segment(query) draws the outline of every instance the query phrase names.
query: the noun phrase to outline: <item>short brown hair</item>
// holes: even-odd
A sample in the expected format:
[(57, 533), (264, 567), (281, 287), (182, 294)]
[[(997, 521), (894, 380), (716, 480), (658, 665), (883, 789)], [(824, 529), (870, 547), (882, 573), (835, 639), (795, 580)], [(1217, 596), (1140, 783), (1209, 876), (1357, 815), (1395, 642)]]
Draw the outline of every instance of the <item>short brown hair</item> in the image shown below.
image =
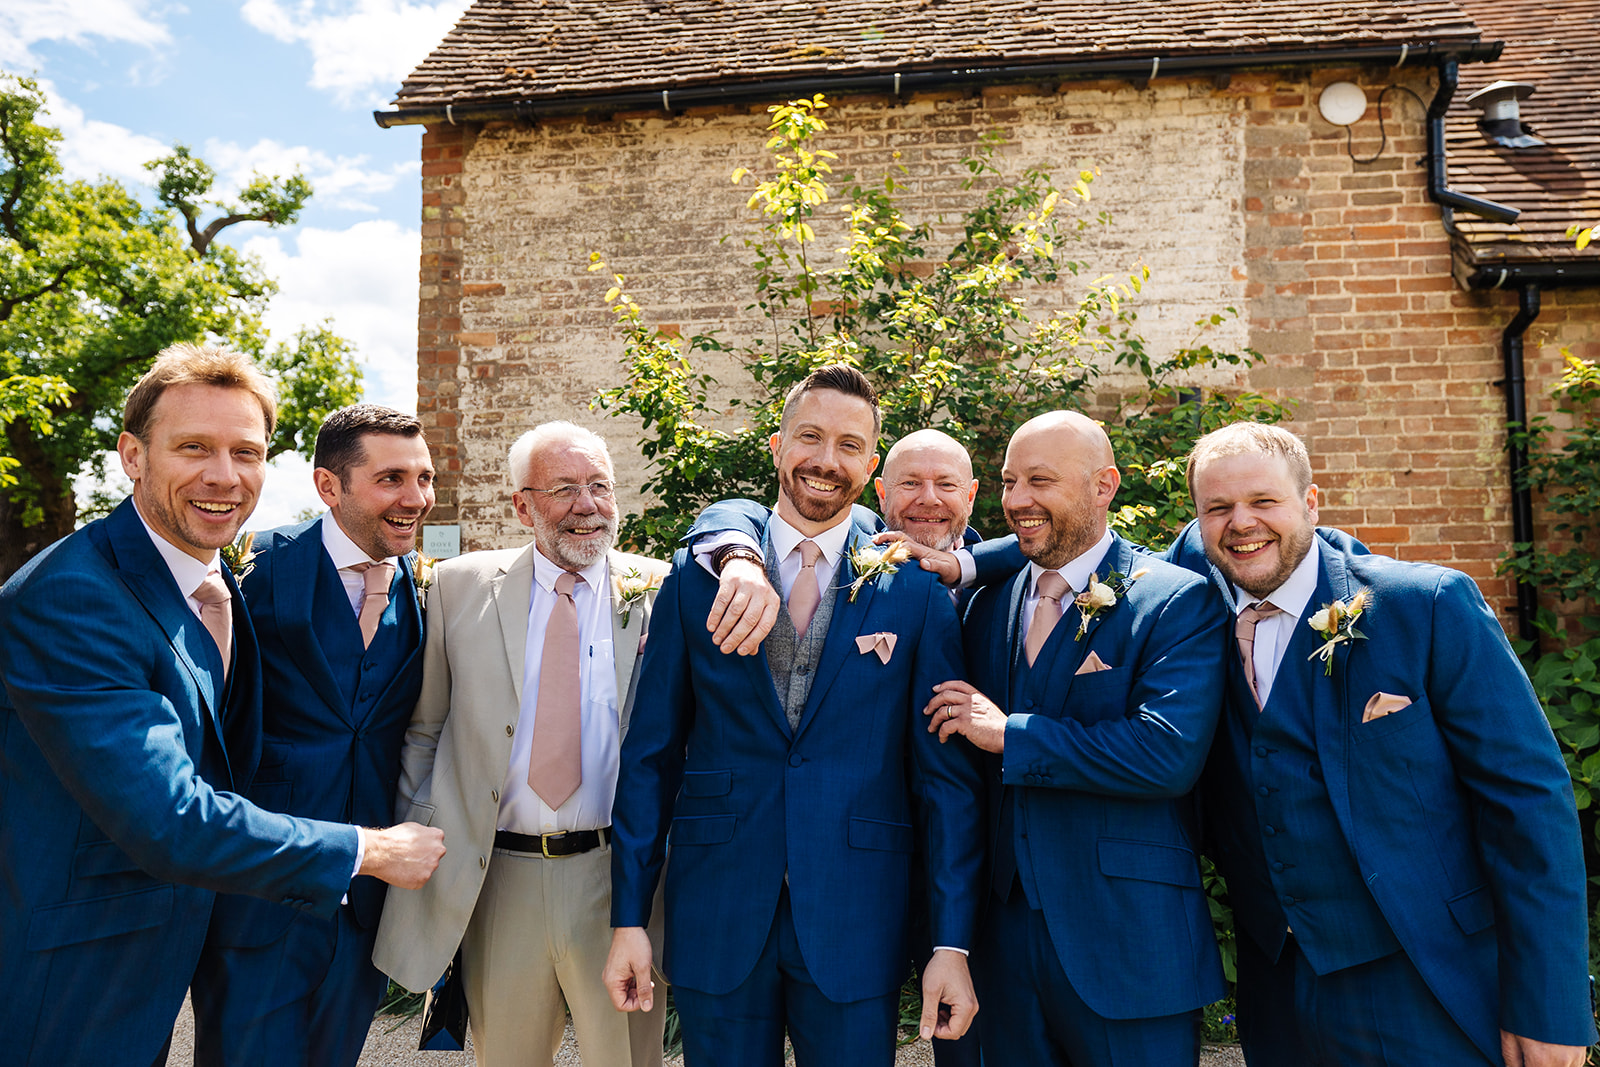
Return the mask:
[(181, 342), (163, 349), (152, 366), (127, 395), (123, 413), (123, 429), (143, 442), (147, 442), (153, 410), (162, 394), (170, 387), (191, 384), (243, 389), (251, 393), (260, 403), (265, 422), (266, 436), (270, 441), (275, 429), (277, 400), (272, 384), (248, 356), (216, 346)]
[(367, 435), (381, 434), (406, 438), (423, 437), (423, 426), (417, 417), (395, 409), (370, 403), (360, 403), (341, 408), (329, 414), (320, 427), (316, 440), (313, 461), (314, 467), (327, 469), (338, 477), (343, 488), (349, 489), (348, 475), (351, 468), (366, 461), (367, 455), (364, 439)]
[(882, 420), (877, 396), (870, 382), (863, 373), (849, 364), (837, 363), (818, 367), (790, 389), (785, 397), (783, 412), (779, 428), (781, 433), (788, 428), (790, 410), (800, 397), (814, 390), (832, 390), (864, 400), (870, 405), (874, 421), (874, 440), (881, 432)]
[(1201, 437), (1192, 448), (1187, 461), (1186, 476), (1191, 498), (1197, 503), (1194, 486), (1197, 469), (1204, 463), (1236, 455), (1256, 453), (1276, 456), (1284, 460), (1298, 493), (1303, 495), (1312, 483), (1313, 477), (1308, 452), (1300, 438), (1279, 426), (1242, 421), (1224, 426)]

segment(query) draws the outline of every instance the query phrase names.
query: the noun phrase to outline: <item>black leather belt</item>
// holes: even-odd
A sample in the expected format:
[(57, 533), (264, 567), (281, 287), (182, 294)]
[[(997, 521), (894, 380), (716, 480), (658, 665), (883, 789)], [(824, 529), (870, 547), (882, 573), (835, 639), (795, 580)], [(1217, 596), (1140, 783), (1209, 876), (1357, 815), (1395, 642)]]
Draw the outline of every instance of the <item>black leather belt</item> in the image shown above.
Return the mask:
[(538, 835), (530, 835), (504, 830), (496, 830), (493, 847), (506, 850), (541, 855), (547, 858), (564, 858), (588, 852), (609, 842), (611, 834), (610, 827), (594, 830), (567, 831)]

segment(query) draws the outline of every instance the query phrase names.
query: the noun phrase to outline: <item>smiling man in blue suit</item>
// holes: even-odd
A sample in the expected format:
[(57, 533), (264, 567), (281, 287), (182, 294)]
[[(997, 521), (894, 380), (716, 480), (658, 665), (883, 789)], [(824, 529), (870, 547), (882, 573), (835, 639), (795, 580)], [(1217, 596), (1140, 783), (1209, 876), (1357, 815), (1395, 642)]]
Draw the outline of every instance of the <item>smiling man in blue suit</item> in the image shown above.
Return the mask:
[(1020, 426), (1007, 446), (1001, 502), (1027, 564), (1004, 581), (983, 587), (970, 600), (963, 626), (971, 682), (943, 683), (927, 709), (942, 741), (961, 735), (989, 756), (991, 875), (983, 938), (973, 958), (979, 994), (987, 1008), (982, 1033), (984, 1062), (1004, 1067), (1083, 1067), (1194, 1064), (1198, 1055), (1200, 1008), (1224, 995), (1225, 986), (1199, 870), (1197, 816), (1191, 795), (1216, 728), (1224, 666), (1216, 639), (1224, 612), (1197, 575), (1154, 558), (1109, 531), (1106, 518), (1121, 479), (1101, 425), (1077, 413), (1058, 410)]
[[(264, 684), (262, 760), (249, 799), (267, 809), (312, 818), (369, 825), (386, 823), (393, 810), (401, 747), (421, 683), (422, 616), (412, 558), (421, 522), (434, 505), (433, 466), (418, 418), (377, 404), (359, 404), (333, 412), (320, 427), (315, 450), (314, 484), (328, 511), (317, 520), (268, 532), (255, 540), (255, 557), (240, 584), (261, 648)], [(370, 959), (384, 900), (383, 883), (359, 876), (336, 915), (309, 914), (252, 896), (219, 896), (194, 986), (197, 1065), (354, 1067), (387, 980)]]
[(1319, 500), (1306, 450), (1297, 437), (1277, 427), (1240, 422), (1201, 438), (1189, 457), (1188, 476), (1215, 597), (1233, 616), (1218, 644), (1228, 649), (1227, 705), (1202, 785), (1209, 838), (1229, 888), (1238, 934), (1238, 1024), (1247, 1061), (1254, 1067), (1333, 1067), (1340, 1064), (1578, 1066), (1595, 1034), (1589, 996), (1584, 865), (1570, 779), (1535, 694), (1473, 580), (1452, 569), (1351, 552), (1313, 534)]
[(134, 492), (110, 514), (46, 549), (0, 588), (0, 875), (0, 1027), (8, 1064), (142, 1066), (164, 1062), (169, 1035), (196, 967), (216, 891), (250, 893), (295, 908), (331, 915), (357, 872), (409, 887), (425, 883), (443, 852), (441, 832), (412, 823), (377, 831), (271, 813), (244, 800), (260, 754), (261, 679), (256, 640), (236, 586), (219, 563), (218, 549), (233, 540), (258, 498), (276, 412), (271, 386), (245, 356), (181, 344), (165, 352), (129, 394), (117, 450)]
[(875, 394), (859, 371), (838, 365), (819, 368), (791, 391), (771, 446), (780, 482), (778, 506), (760, 530), (772, 585), (784, 595), (776, 626), (755, 657), (720, 651), (705, 625), (718, 580), (684, 549), (663, 586), (641, 671), (651, 687), (623, 744), (614, 819), (612, 924), (616, 929), (605, 976), (614, 1004), (625, 1010), (652, 1009), (651, 948), (644, 930), (667, 851), (665, 962), (683, 1024), (686, 1061), (693, 1067), (778, 1067), (787, 1031), (800, 1066), (891, 1064), (894, 1056), (897, 994), (908, 960), (907, 919), (912, 853), (923, 852), (934, 954), (924, 973), (923, 1036), (959, 1037), (976, 1011), (965, 955), (973, 940), (982, 841), (977, 772), (964, 746), (941, 746), (923, 728), (919, 712), (937, 682), (964, 675), (956, 619), (948, 592), (920, 568), (861, 570), (872, 532), (852, 522), (850, 508), (875, 468), (879, 422)]

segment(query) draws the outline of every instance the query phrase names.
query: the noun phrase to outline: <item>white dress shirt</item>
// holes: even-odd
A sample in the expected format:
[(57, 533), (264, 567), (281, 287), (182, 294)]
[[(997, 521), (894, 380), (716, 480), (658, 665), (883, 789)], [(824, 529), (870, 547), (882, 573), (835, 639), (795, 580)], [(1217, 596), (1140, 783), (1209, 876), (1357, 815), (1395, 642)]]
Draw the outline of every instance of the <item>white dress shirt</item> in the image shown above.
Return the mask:
[[(787, 605), (803, 561), (799, 549), (800, 543), (808, 537), (781, 518), (775, 509), (769, 522), (768, 532), (779, 561), (779, 573), (783, 601)], [(814, 570), (819, 592), (826, 590), (836, 575), (851, 527), (848, 508), (834, 526), (809, 539), (818, 545), (821, 554), (814, 566)]]
[(1320, 563), (1318, 542), (1314, 539), (1310, 550), (1282, 584), (1265, 598), (1257, 598), (1235, 586), (1230, 586), (1233, 595), (1235, 614), (1264, 600), (1281, 609), (1278, 613), (1259, 620), (1255, 632), (1252, 658), (1257, 690), (1261, 704), (1265, 706), (1284, 654), (1295, 627), (1306, 615), (1310, 599), (1315, 593)]
[(584, 580), (574, 586), (573, 595), (578, 617), (580, 653), (581, 785), (558, 809), (551, 809), (527, 783), (536, 716), (543, 650), (548, 621), (557, 599), (553, 587), (562, 570), (535, 548), (533, 576), (524, 659), (521, 706), (499, 808), (497, 827), (526, 835), (609, 827), (619, 768), (620, 733), (609, 568), (606, 557), (579, 572)]
[[(1074, 594), (1083, 592), (1087, 587), (1091, 578), (1097, 575), (1102, 579), (1106, 576), (1098, 570), (1112, 543), (1112, 534), (1108, 528), (1092, 547), (1057, 570)], [(1025, 641), (1040, 599), (1038, 588), (1039, 579), (1047, 570), (1038, 564), (1030, 562), (1030, 582), (1028, 595), (1023, 607), (1022, 637)], [(1071, 600), (1061, 604), (1063, 621)]]
[(362, 573), (345, 569), (364, 563), (388, 563), (400, 572), (399, 557), (391, 556), (381, 560), (373, 560), (349, 538), (329, 511), (323, 515), (320, 523), (323, 547), (337, 570), (353, 611), (358, 617), (365, 597), (365, 579)]

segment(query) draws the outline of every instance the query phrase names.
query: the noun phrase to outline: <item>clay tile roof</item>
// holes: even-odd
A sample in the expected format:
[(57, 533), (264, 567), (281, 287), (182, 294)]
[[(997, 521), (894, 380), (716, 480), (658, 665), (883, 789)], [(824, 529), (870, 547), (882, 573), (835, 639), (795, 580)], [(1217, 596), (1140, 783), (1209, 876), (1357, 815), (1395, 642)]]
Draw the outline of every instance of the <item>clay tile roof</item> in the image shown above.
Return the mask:
[[(1498, 62), (1461, 67), (1460, 86), (1447, 116), (1446, 143), (1450, 187), (1523, 210), (1514, 224), (1499, 224), (1457, 212), (1456, 221), (1466, 240), (1468, 254), (1476, 264), (1593, 258), (1594, 250), (1579, 254), (1563, 232), (1574, 222), (1600, 222), (1600, 64), (1600, 0), (1460, 0), (1488, 38), (1507, 42)], [(1530, 82), (1538, 88), (1520, 106), (1522, 123), (1548, 145), (1514, 150), (1490, 144), (1475, 125), (1482, 113), (1464, 103), (1467, 96), (1495, 80)]]
[(1115, 7), (1072, 0), (775, 0), (760, 4), (742, 0), (477, 0), (433, 53), (406, 79), (394, 102), (402, 108), (541, 99), (819, 76), (1070, 62), (1077, 59), (1262, 55), (1379, 45), (1468, 44), (1481, 40), (1478, 30), (1454, 0), (1127, 0)]

